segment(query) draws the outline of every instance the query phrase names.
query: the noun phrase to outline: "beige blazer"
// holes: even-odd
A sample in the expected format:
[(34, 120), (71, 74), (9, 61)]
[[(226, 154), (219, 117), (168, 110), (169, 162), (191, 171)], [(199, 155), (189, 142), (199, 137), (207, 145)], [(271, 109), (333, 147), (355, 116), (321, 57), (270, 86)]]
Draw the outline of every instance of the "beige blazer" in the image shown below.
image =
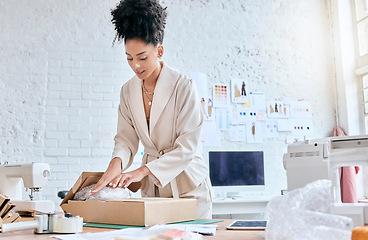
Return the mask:
[(201, 109), (200, 102), (194, 81), (168, 66), (164, 63), (156, 85), (152, 103), (149, 128), (148, 128), (144, 111), (141, 83), (141, 79), (135, 76), (122, 86), (118, 117), (118, 126), (115, 138), (115, 146), (112, 157), (121, 157), (124, 171), (130, 166), (137, 151), (139, 139), (144, 147), (144, 155), (142, 159), (142, 165), (146, 165), (155, 177), (145, 177), (142, 181), (142, 196), (178, 197), (195, 189), (209, 176), (207, 164), (197, 151), (202, 126), (204, 119)]

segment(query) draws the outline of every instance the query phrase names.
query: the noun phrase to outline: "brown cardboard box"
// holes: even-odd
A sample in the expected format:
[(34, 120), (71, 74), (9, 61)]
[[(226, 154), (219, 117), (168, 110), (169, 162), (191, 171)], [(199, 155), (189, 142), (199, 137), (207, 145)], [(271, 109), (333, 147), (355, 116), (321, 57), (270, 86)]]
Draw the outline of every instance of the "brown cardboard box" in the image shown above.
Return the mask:
[[(103, 173), (101, 172), (83, 172), (77, 181), (68, 193), (60, 205), (64, 212), (72, 213), (75, 216), (79, 216), (83, 217), (84, 222), (90, 222), (127, 225), (142, 226), (151, 226), (157, 224), (161, 224), (185, 221), (193, 220), (197, 219), (197, 212), (196, 199), (150, 198), (133, 198), (104, 201), (93, 200), (79, 201), (72, 200), (76, 192), (77, 192), (84, 187), (97, 183)], [(135, 193), (140, 187), (140, 183), (133, 183), (128, 188)]]

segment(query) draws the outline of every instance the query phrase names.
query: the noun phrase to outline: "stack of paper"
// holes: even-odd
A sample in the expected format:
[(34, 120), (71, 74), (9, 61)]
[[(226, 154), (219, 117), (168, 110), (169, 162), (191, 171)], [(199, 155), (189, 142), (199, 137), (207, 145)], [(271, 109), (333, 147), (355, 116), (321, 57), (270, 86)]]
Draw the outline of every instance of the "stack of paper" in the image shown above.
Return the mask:
[(12, 214), (12, 211), (11, 211), (15, 206), (15, 205), (11, 203), (9, 198), (2, 194), (0, 194), (0, 225), (4, 223), (12, 223), (18, 221), (20, 218), (19, 214), (17, 213)]

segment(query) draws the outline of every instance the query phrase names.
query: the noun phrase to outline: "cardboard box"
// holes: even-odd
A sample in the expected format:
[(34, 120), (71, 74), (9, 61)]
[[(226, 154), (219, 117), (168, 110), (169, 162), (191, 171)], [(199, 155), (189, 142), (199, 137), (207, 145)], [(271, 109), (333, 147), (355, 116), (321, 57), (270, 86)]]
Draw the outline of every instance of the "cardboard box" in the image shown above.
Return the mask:
[[(126, 225), (143, 226), (150, 226), (154, 225), (193, 220), (197, 219), (197, 210), (196, 199), (187, 198), (185, 199), (163, 198), (132, 198), (104, 201), (92, 200), (80, 201), (72, 200), (76, 192), (77, 192), (84, 187), (97, 183), (103, 173), (101, 172), (83, 172), (72, 188), (70, 190), (60, 205), (64, 212), (72, 213), (75, 216), (79, 216), (83, 217), (84, 222), (89, 222)], [(140, 183), (133, 183), (128, 188), (135, 193), (140, 187)]]

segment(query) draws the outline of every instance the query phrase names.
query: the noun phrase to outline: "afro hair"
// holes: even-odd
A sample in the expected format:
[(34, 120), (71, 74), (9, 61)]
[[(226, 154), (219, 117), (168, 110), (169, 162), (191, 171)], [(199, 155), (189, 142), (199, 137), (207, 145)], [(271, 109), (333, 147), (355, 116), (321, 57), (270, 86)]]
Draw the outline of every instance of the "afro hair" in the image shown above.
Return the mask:
[(161, 6), (157, 0), (122, 0), (115, 9), (111, 11), (112, 17), (112, 22), (115, 26), (116, 34), (115, 38), (113, 42), (114, 43), (116, 39), (125, 41), (128, 39), (138, 38), (144, 40), (147, 44), (151, 43), (155, 46), (162, 44), (163, 40), (167, 14), (166, 9)]

